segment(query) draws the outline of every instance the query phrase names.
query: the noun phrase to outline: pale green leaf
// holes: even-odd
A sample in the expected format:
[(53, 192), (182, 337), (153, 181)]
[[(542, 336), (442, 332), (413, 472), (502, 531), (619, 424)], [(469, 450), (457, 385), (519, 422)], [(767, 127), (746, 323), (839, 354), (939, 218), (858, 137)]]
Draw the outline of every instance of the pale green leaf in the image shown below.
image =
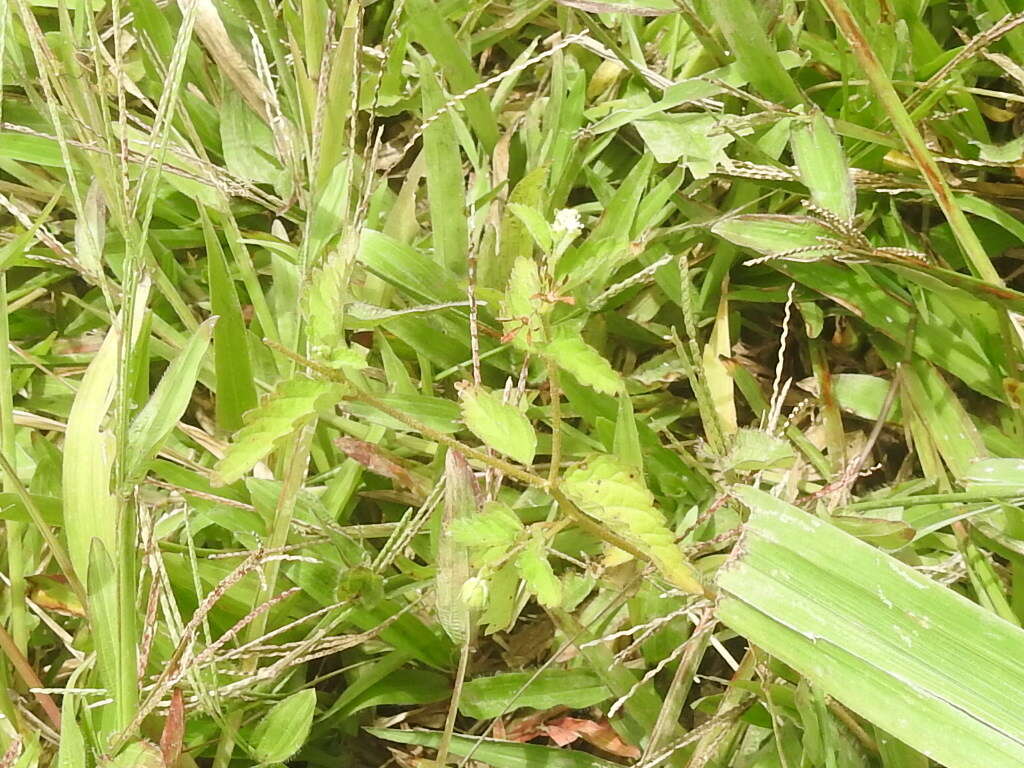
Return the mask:
[(298, 377), (281, 383), (257, 408), (245, 415), (246, 425), (236, 433), (226, 454), (215, 466), (215, 477), (221, 485), (229, 485), (239, 479), (273, 449), (275, 442), (289, 434), (303, 421), (339, 399), (341, 390), (338, 385), (302, 377)]
[(204, 357), (209, 347), (214, 326), (217, 321), (216, 317), (205, 320), (191, 337), (185, 347), (171, 362), (149, 400), (132, 422), (128, 437), (130, 453), (129, 476), (134, 476), (155, 454), (184, 413), (191, 399)]
[(524, 413), (515, 406), (502, 402), (500, 396), (481, 387), (469, 386), (460, 392), (463, 419), (470, 431), (491, 448), (504, 454), (523, 464), (532, 463), (537, 447), (536, 433)]
[(435, 593), (435, 604), (439, 623), (451, 639), (457, 644), (461, 644), (468, 635), (470, 628), (469, 607), (462, 596), (462, 589), (471, 575), (467, 547), (453, 536), (453, 528), (456, 522), (474, 517), (477, 509), (475, 482), (472, 471), (462, 454), (450, 449), (446, 455), (445, 470), (445, 492), (444, 507), (437, 541)]
[(534, 536), (516, 560), (517, 567), (528, 589), (534, 594), (541, 605), (548, 608), (554, 608), (560, 606), (562, 599), (562, 585), (554, 573), (547, 556), (542, 539)]
[(508, 546), (513, 543), (523, 529), (523, 525), (518, 516), (504, 502), (488, 501), (481, 512), (455, 521), (452, 527), (452, 534), (457, 541), (465, 546), (475, 547)]
[(540, 212), (533, 208), (525, 205), (510, 202), (507, 207), (520, 221), (540, 248), (547, 253), (552, 250), (554, 243), (554, 236), (549, 223)]
[(774, 468), (783, 468), (793, 465), (796, 455), (791, 445), (784, 439), (761, 430), (750, 428), (741, 428), (736, 434), (726, 461), (726, 468), (736, 471), (748, 472)]
[(562, 337), (548, 344), (543, 349), (544, 353), (561, 368), (570, 373), (580, 382), (604, 394), (615, 395), (623, 390), (623, 382), (620, 375), (599, 352), (578, 337)]
[(836, 235), (810, 217), (763, 214), (743, 214), (720, 220), (711, 229), (715, 234), (737, 245), (767, 256), (789, 255), (793, 258), (816, 259), (838, 254), (838, 249), (828, 243)]
[(717, 122), (713, 116), (701, 113), (658, 115), (636, 120), (633, 124), (658, 163), (673, 163), (680, 162), (687, 167), (695, 179), (705, 179), (728, 160), (725, 150), (736, 138), (727, 130), (716, 130)]

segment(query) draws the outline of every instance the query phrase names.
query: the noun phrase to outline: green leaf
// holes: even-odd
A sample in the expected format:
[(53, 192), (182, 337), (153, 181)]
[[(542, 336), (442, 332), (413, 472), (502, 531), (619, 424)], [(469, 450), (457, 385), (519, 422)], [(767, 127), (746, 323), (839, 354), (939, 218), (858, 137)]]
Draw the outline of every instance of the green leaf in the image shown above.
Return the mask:
[(717, 615), (727, 625), (807, 677), (810, 681), (854, 711), (939, 763), (966, 768), (1009, 768), (1024, 762), (1024, 714), (1013, 704), (1024, 683), (1024, 669), (1019, 662), (1019, 649), (1024, 646), (1024, 632), (893, 558), (793, 506), (751, 487), (734, 488), (733, 494), (753, 511), (732, 560), (719, 570), (717, 580), (721, 593)]
[(763, 214), (744, 214), (723, 219), (711, 227), (713, 233), (737, 245), (767, 256), (792, 255), (793, 257), (814, 260), (838, 254), (838, 249), (823, 242), (835, 239), (835, 234), (810, 217)]
[(60, 739), (56, 763), (56, 768), (88, 768), (84, 738), (76, 716), (74, 703), (75, 696), (67, 693), (63, 698), (61, 706), (61, 720)]
[(462, 415), (468, 429), (487, 445), (523, 464), (531, 464), (537, 449), (537, 439), (535, 431), (524, 413), (515, 406), (503, 402), (497, 394), (476, 386), (468, 386), (460, 392)]
[(157, 452), (187, 408), (217, 321), (214, 316), (201, 324), (180, 354), (173, 359), (149, 400), (132, 422), (128, 436), (130, 456), (128, 476), (134, 477)]
[(570, 373), (581, 383), (603, 394), (615, 395), (623, 390), (623, 382), (618, 372), (592, 347), (578, 337), (563, 337), (551, 342), (543, 347), (543, 352), (561, 368)]
[[(448, 23), (442, 15), (438, 6), (428, 0), (410, 0), (405, 18), (413, 35), (436, 61), (450, 84), (450, 93), (460, 93), (468, 91), (479, 83), (479, 78), (473, 64), (469, 59), (459, 41), (452, 32)], [(470, 124), (487, 152), (491, 151), (498, 140), (497, 122), (486, 92), (477, 92), (465, 99), (465, 108)], [(424, 120), (431, 115), (423, 115)]]
[(108, 552), (116, 549), (116, 502), (110, 491), (110, 482), (115, 450), (113, 435), (105, 429), (106, 417), (113, 398), (117, 367), (117, 356), (120, 334), (112, 327), (85, 373), (71, 408), (65, 435), (62, 467), (63, 479), (64, 524), (70, 559), (83, 585), (88, 586), (91, 542), (98, 537)]
[(703, 588), (693, 568), (684, 558), (655, 503), (638, 470), (609, 455), (596, 455), (569, 469), (563, 479), (562, 490), (581, 510), (609, 526), (636, 546), (656, 564), (668, 580), (683, 590), (699, 594), (703, 593)]
[(802, 181), (809, 189), (812, 201), (820, 207), (832, 212), (844, 221), (851, 221), (855, 214), (856, 195), (845, 155), (839, 139), (831, 129), (825, 116), (819, 111), (815, 111), (808, 122), (797, 124), (791, 136), (791, 146)]
[(308, 737), (316, 707), (316, 690), (307, 689), (291, 695), (279, 702), (258, 722), (252, 737), (252, 756), (262, 763), (285, 761), (294, 755), (302, 746)]
[(425, 128), (423, 138), (427, 186), (434, 252), (438, 261), (457, 275), (466, 271), (468, 243), (467, 218), (464, 212), (466, 198), (460, 150), (451, 117), (444, 106), (446, 99), (438, 85), (435, 73), (428, 57), (421, 57), (420, 62), (420, 84), (424, 116), (430, 116), (440, 109), (444, 111)]
[(969, 467), (960, 480), (965, 487), (974, 490), (983, 491), (987, 490), (1018, 491), (1024, 494), (1024, 458), (988, 458), (973, 462)]
[(273, 449), (276, 441), (290, 434), (301, 422), (315, 414), (320, 409), (333, 404), (340, 399), (341, 389), (338, 385), (302, 377), (280, 382), (276, 389), (255, 409), (246, 414), (244, 427), (236, 433), (224, 457), (215, 465), (215, 478), (220, 485), (229, 485), (238, 480)]
[[(840, 408), (868, 421), (876, 421), (879, 417), (891, 385), (891, 381), (869, 374), (849, 373), (831, 374), (831, 393)], [(902, 419), (899, 400), (897, 399), (890, 408), (887, 419), (891, 423), (900, 423)], [(802, 387), (820, 397), (819, 386), (816, 379), (810, 378), (798, 383)]]
[(739, 68), (749, 82), (764, 96), (785, 106), (792, 107), (803, 100), (799, 90), (782, 63), (778, 52), (766, 33), (756, 6), (749, 0), (717, 0), (709, 8), (727, 41)]
[(547, 557), (543, 539), (537, 536), (533, 536), (525, 549), (521, 552), (516, 561), (516, 565), (530, 592), (536, 596), (539, 603), (546, 608), (556, 608), (562, 603), (562, 584), (555, 575)]
[(736, 434), (726, 461), (726, 468), (733, 471), (750, 472), (773, 468), (784, 468), (792, 465), (797, 455), (788, 441), (759, 429), (741, 428)]
[(734, 142), (735, 136), (727, 131), (719, 129), (715, 117), (706, 114), (693, 113), (689, 114), (657, 115), (636, 120), (633, 124), (658, 163), (675, 163), (681, 161), (688, 168), (695, 179), (707, 178), (729, 159), (724, 150)]
[(227, 89), (220, 110), (220, 130), (225, 164), (230, 171), (239, 177), (259, 183), (273, 184), (281, 171), (272, 154), (274, 140), (269, 126), (248, 107), (235, 89)]
[(114, 701), (102, 712), (102, 729), (110, 734), (127, 727), (133, 717), (137, 699), (136, 654), (134, 645), (126, 647), (123, 638), (125, 634), (124, 622), (129, 620), (125, 608), (130, 602), (122, 599), (118, 589), (118, 572), (101, 539), (93, 538), (90, 542), (90, 557), (88, 574), (88, 604), (90, 625), (96, 653), (96, 663), (100, 678)]
[[(483, 251), (479, 256), (478, 276), (481, 286), (501, 290), (507, 285), (513, 264), (520, 258), (530, 258), (534, 250), (533, 240), (522, 221), (507, 208), (502, 216), (499, 243), (497, 248)], [(542, 166), (534, 169), (520, 180), (509, 196), (509, 204), (518, 204), (525, 207), (539, 210), (543, 208), (544, 192), (548, 175), (548, 167)]]
[[(538, 745), (519, 743), (454, 734), (448, 749), (453, 754), (463, 756), (472, 754), (474, 760), (499, 768), (620, 768), (618, 764), (598, 758), (584, 752)], [(413, 744), (434, 748), (439, 746), (443, 733), (435, 731), (366, 728), (367, 733), (379, 738), (400, 743)]]
[(515, 540), (523, 529), (523, 524), (515, 513), (507, 504), (497, 501), (488, 501), (481, 512), (455, 521), (451, 531), (455, 540), (466, 546), (473, 547), (510, 546)]
[(217, 235), (209, 218), (201, 206), (200, 210), (207, 256), (207, 264), (211, 309), (219, 318), (213, 333), (214, 364), (216, 385), (215, 416), (218, 429), (223, 433), (231, 433), (242, 427), (242, 415), (257, 405), (257, 397), (245, 325), (237, 292), (229, 273), (227, 263)]
[(507, 207), (520, 221), (540, 248), (546, 252), (550, 252), (554, 244), (554, 236), (549, 223), (539, 211), (529, 206), (510, 202)]
[(513, 264), (502, 306), (503, 326), (506, 336), (511, 336), (513, 342), (519, 349), (528, 350), (532, 344), (542, 343), (546, 336), (541, 316), (542, 305), (539, 297), (543, 290), (537, 265), (532, 258), (522, 256), (516, 258)]
[(427, 257), (418, 250), (387, 235), (371, 230), (364, 230), (361, 234), (357, 258), (368, 270), (422, 303), (437, 304), (464, 300), (465, 296), (459, 287), (460, 279), (444, 265)]
[(154, 744), (144, 741), (133, 741), (123, 748), (114, 758), (100, 759), (99, 764), (102, 768), (165, 768), (165, 763), (161, 752)]
[(548, 669), (537, 675), (533, 670), (500, 674), (468, 681), (463, 688), (459, 708), (463, 715), (477, 719), (490, 719), (519, 708), (546, 709), (557, 706), (567, 706), (573, 709), (586, 709), (609, 699), (612, 695), (599, 676), (585, 669), (562, 670)]

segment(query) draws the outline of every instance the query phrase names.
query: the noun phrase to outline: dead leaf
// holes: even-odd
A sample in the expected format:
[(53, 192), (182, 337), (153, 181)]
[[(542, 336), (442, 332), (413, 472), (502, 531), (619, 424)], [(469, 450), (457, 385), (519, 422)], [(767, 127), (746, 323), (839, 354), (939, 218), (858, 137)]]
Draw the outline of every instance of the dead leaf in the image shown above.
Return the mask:
[(347, 436), (334, 439), (335, 445), (349, 457), (374, 473), (390, 479), (398, 485), (417, 494), (425, 494), (424, 482), (414, 476), (396, 461), (388, 456), (378, 445)]
[(596, 721), (566, 716), (547, 724), (546, 729), (549, 737), (560, 747), (570, 744), (579, 738), (605, 752), (616, 756), (628, 758), (638, 758), (641, 754), (639, 749), (622, 741), (607, 719)]
[(175, 689), (172, 694), (169, 710), (160, 738), (160, 749), (166, 768), (174, 768), (181, 756), (184, 730), (184, 701), (180, 689)]

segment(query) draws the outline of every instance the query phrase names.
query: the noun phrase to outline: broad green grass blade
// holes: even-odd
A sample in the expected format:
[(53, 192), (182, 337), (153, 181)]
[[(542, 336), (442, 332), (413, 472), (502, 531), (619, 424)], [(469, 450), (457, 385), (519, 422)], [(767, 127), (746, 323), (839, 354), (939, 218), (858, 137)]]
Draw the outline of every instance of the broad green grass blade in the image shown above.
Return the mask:
[(719, 571), (717, 582), (722, 592), (718, 615), (725, 624), (807, 676), (813, 683), (879, 727), (942, 764), (966, 768), (1008, 768), (1024, 762), (1024, 712), (1014, 704), (1024, 683), (1024, 632), (909, 567), (812, 516), (761, 491), (742, 486), (733, 492), (752, 512), (733, 559)]
[(75, 398), (69, 417), (63, 451), (63, 482), (64, 524), (71, 561), (78, 576), (86, 585), (90, 568), (90, 549), (94, 538), (100, 540), (108, 552), (116, 550), (116, 504), (109, 488), (115, 450), (113, 436), (104, 429), (108, 410), (113, 400), (120, 333), (111, 329), (86, 372)]

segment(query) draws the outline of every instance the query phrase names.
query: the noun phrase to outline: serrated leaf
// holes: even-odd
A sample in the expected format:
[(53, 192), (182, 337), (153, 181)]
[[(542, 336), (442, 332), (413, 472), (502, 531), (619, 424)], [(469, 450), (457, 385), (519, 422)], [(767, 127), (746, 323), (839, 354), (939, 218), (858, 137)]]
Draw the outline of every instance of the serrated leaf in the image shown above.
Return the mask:
[(488, 501), (480, 513), (456, 520), (453, 525), (452, 534), (457, 542), (465, 546), (474, 547), (511, 546), (523, 529), (523, 525), (518, 516), (504, 502)]
[(528, 349), (531, 344), (543, 343), (545, 337), (540, 315), (541, 307), (539, 296), (543, 290), (537, 265), (532, 259), (525, 257), (517, 257), (513, 263), (502, 307), (503, 327), (506, 336), (511, 338), (515, 346), (521, 349)]
[(531, 464), (536, 451), (537, 441), (535, 430), (523, 412), (513, 405), (503, 403), (497, 394), (476, 386), (468, 386), (460, 392), (463, 419), (470, 431), (491, 448), (504, 454), (523, 464)]
[(573, 375), (579, 382), (604, 394), (615, 395), (623, 390), (623, 382), (620, 375), (600, 353), (580, 338), (572, 337), (562, 337), (544, 346), (544, 354), (554, 361), (559, 367)]
[(638, 470), (609, 455), (596, 455), (568, 469), (563, 479), (562, 490), (583, 512), (606, 524), (637, 547), (657, 565), (667, 579), (683, 590), (698, 594), (703, 593), (703, 588), (693, 568), (684, 558), (655, 503), (653, 495), (645, 485)]
[(555, 575), (545, 552), (543, 540), (535, 535), (516, 560), (518, 570), (530, 592), (534, 594), (541, 605), (547, 608), (555, 608), (560, 606), (562, 601), (562, 584)]
[(229, 485), (239, 479), (272, 450), (276, 441), (292, 432), (301, 422), (340, 397), (340, 387), (332, 383), (300, 377), (280, 382), (274, 391), (255, 409), (245, 415), (246, 424), (236, 434), (226, 454), (215, 466), (215, 477), (220, 485)]
[(347, 250), (335, 250), (328, 255), (322, 267), (314, 271), (304, 295), (308, 331), (312, 351), (317, 358), (328, 362), (332, 360), (334, 349), (345, 348), (344, 337), (344, 320), (348, 312), (346, 287), (353, 257)]
[(307, 689), (292, 695), (277, 703), (257, 725), (252, 737), (253, 749), (253, 757), (262, 763), (281, 762), (290, 758), (300, 749), (307, 739), (312, 723), (316, 705), (316, 693), (314, 689)]
[(810, 120), (798, 125), (793, 131), (791, 138), (791, 146), (801, 179), (810, 192), (812, 201), (818, 206), (835, 214), (844, 221), (851, 221), (855, 215), (856, 196), (845, 154), (838, 138), (821, 112), (816, 110)]

